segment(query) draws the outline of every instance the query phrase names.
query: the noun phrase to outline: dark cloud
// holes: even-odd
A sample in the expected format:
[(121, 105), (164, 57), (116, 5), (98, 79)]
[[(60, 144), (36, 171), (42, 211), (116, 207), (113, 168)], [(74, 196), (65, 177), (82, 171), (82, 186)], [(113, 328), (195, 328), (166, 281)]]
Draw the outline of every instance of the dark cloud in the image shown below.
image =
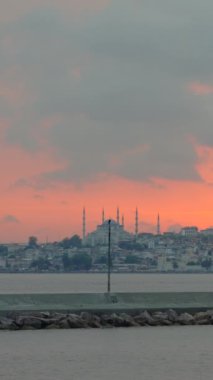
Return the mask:
[[(8, 68), (14, 72), (13, 82), (21, 81), (29, 95), (21, 109), (15, 110), (14, 105), (0, 101), (0, 110), (13, 120), (11, 128), (7, 132), (7, 143), (16, 144), (33, 153), (51, 147), (59, 159), (64, 159), (66, 163), (64, 169), (43, 174), (40, 178), (20, 183), (20, 185), (45, 187), (57, 181), (74, 182), (90, 180), (102, 175), (116, 175), (140, 181), (149, 180), (154, 177), (197, 181), (201, 180), (196, 170), (197, 157), (192, 143), (189, 137), (194, 136), (198, 144), (213, 145), (212, 122), (213, 114), (211, 93), (201, 97), (188, 91), (189, 83), (198, 81), (213, 85), (212, 73), (213, 51), (211, 47), (213, 3), (208, 0), (202, 2), (187, 0), (174, 3), (169, 0), (130, 1), (115, 1), (103, 12), (90, 18), (85, 18), (77, 23), (68, 23), (54, 10), (44, 8), (30, 14), (1, 30), (4, 37), (10, 36), (12, 48), (2, 50), (0, 66), (0, 79)], [(52, 126), (46, 129), (43, 125), (43, 120), (53, 118)], [(145, 150), (138, 147), (147, 146)]]

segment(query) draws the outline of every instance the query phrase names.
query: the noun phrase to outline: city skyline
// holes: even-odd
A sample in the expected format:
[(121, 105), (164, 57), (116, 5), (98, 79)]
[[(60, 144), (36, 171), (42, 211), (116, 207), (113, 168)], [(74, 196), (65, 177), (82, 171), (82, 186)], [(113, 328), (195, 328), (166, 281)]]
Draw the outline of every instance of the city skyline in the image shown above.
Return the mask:
[(213, 4), (208, 0), (203, 0), (202, 4), (191, 0), (168, 1), (108, 0), (10, 0), (1, 4), (0, 65), (0, 158), (1, 171), (0, 192), (1, 201), (0, 214), (0, 241), (26, 241), (28, 236), (35, 235), (43, 242), (47, 235), (51, 241), (76, 233), (81, 234), (81, 207), (85, 205), (91, 217), (88, 229), (93, 230), (100, 219), (99, 211), (104, 206), (112, 216), (118, 204), (125, 214), (125, 225), (128, 230), (134, 231), (134, 209), (137, 204), (147, 231), (152, 230), (158, 211), (162, 220), (161, 231), (195, 224), (201, 229), (212, 226), (213, 142), (212, 126), (213, 112), (212, 108), (213, 90), (211, 37)]
[[(158, 212), (154, 215), (150, 216), (149, 219), (144, 219), (141, 211), (137, 206), (131, 210), (131, 219), (126, 218), (125, 210), (121, 209), (118, 205), (112, 212), (108, 212), (106, 208), (104, 207), (94, 213), (94, 210), (89, 209), (85, 206), (79, 211), (78, 220), (75, 225), (78, 223), (78, 229), (69, 229), (68, 225), (65, 234), (60, 234), (58, 229), (53, 237), (44, 231), (37, 231), (41, 233), (34, 233), (30, 230), (28, 235), (23, 239), (17, 239), (12, 238), (13, 227), (11, 227), (11, 238), (7, 240), (2, 240), (1, 243), (26, 243), (30, 236), (37, 236), (39, 243), (44, 243), (63, 240), (64, 238), (73, 236), (74, 235), (78, 235), (83, 240), (96, 230), (98, 228), (105, 224), (109, 220), (111, 220), (122, 227), (124, 231), (130, 233), (133, 237), (145, 233), (150, 233), (156, 235), (170, 232), (179, 234), (183, 230), (189, 228), (197, 228), (198, 232), (201, 232), (209, 229), (213, 229), (213, 225), (205, 225), (203, 228), (199, 227), (197, 223), (185, 224), (175, 224), (171, 225), (167, 228), (161, 227), (166, 225), (165, 224), (161, 217), (160, 213)], [(12, 221), (12, 216), (8, 215), (8, 219), (11, 218), (10, 224), (17, 225), (16, 221)], [(70, 225), (72, 225), (72, 220), (70, 220)]]

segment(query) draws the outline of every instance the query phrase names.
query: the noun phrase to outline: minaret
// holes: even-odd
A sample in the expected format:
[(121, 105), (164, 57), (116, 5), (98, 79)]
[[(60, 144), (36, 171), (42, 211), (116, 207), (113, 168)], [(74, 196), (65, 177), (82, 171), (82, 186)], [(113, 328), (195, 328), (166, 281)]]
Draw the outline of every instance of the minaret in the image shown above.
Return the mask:
[(120, 211), (118, 206), (117, 208), (117, 218), (116, 218), (117, 220), (117, 224), (120, 224)]
[(157, 219), (157, 235), (160, 235), (161, 234), (160, 221), (160, 216), (158, 212)]
[(137, 239), (138, 233), (138, 209), (136, 206), (135, 219), (135, 236)]
[(124, 215), (122, 215), (122, 226), (124, 230)]
[(83, 207), (83, 211), (82, 226), (82, 236), (83, 240), (85, 239), (86, 235), (86, 212), (85, 207)]
[(105, 212), (103, 207), (102, 212), (102, 225), (104, 223), (105, 219)]

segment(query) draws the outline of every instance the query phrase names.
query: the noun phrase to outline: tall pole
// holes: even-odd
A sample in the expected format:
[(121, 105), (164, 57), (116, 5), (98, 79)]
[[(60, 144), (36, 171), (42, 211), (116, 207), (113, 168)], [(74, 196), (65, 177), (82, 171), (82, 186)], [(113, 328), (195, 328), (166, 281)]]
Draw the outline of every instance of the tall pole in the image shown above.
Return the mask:
[(122, 215), (122, 226), (124, 229), (124, 215)]
[(111, 221), (109, 218), (108, 225), (108, 279), (107, 288), (107, 292), (110, 293), (111, 289)]
[(120, 211), (118, 206), (117, 209), (117, 217), (116, 215), (117, 224), (120, 224)]
[(158, 213), (157, 220), (157, 235), (160, 235), (161, 234), (160, 221), (160, 216)]
[(135, 219), (135, 238), (137, 241), (138, 233), (138, 221), (139, 223), (138, 218), (138, 209), (136, 206)]
[(84, 206), (83, 210), (83, 214), (82, 227), (82, 236), (83, 240), (85, 240), (86, 234), (86, 211)]
[(105, 219), (105, 212), (103, 207), (102, 212), (102, 225), (104, 223)]

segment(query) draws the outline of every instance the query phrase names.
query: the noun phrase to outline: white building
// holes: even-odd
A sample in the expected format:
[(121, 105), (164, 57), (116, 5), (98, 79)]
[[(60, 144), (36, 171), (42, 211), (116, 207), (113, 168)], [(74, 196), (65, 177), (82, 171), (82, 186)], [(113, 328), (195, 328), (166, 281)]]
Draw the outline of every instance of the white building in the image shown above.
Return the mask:
[(197, 227), (195, 226), (188, 226), (190, 227), (186, 227), (182, 228), (180, 234), (183, 236), (192, 237), (197, 235), (198, 233), (199, 232)]
[(213, 228), (211, 227), (200, 231), (200, 233), (206, 236), (212, 236), (213, 234)]
[[(109, 234), (109, 221), (107, 220), (102, 223), (102, 224), (97, 226), (96, 230), (90, 233), (86, 236), (84, 240), (84, 244), (87, 245), (87, 244), (92, 246), (101, 245), (106, 245), (108, 244)], [(124, 230), (124, 226), (120, 224), (113, 220), (111, 220), (111, 240), (112, 244), (116, 245), (121, 241), (128, 241), (132, 240), (134, 235)]]

